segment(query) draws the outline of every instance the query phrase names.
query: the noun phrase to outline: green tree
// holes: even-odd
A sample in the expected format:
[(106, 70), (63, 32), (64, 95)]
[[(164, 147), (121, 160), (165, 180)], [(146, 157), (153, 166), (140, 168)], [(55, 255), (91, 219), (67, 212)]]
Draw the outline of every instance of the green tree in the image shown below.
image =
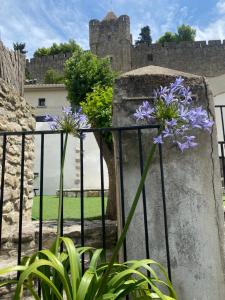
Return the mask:
[(158, 43), (163, 44), (166, 42), (176, 42), (178, 43), (182, 41), (195, 41), (196, 34), (196, 30), (191, 27), (191, 26), (182, 24), (184, 25), (182, 25), (177, 27), (177, 33), (167, 32), (162, 36), (159, 38)]
[(68, 92), (68, 98), (73, 105), (79, 106), (81, 101), (83, 101), (86, 99), (86, 95), (91, 92), (95, 85), (99, 84), (101, 86), (112, 86), (115, 78), (115, 73), (111, 70), (111, 66), (108, 58), (99, 59), (89, 51), (84, 51), (79, 49), (73, 53), (72, 57), (68, 59), (65, 63), (65, 68), (64, 72), (65, 76), (65, 84), (67, 88)]
[(174, 34), (170, 32), (166, 32), (164, 35), (159, 38), (158, 43), (163, 44), (166, 42), (177, 42), (177, 36)]
[(141, 31), (139, 35), (138, 39), (135, 43), (136, 45), (146, 43), (146, 44), (150, 44), (152, 43), (151, 30), (149, 26), (145, 26), (141, 28)]
[[(109, 58), (100, 59), (98, 58), (90, 52), (79, 49), (78, 51), (74, 52), (73, 56), (65, 62), (65, 82), (68, 92), (68, 98), (71, 102), (72, 106), (76, 107), (81, 106), (88, 117), (92, 127), (107, 127), (111, 126), (112, 102), (112, 88), (116, 74), (111, 69)], [(109, 219), (116, 219), (116, 180), (115, 173), (114, 150), (112, 138), (111, 134), (104, 134), (101, 142), (99, 133), (94, 133), (98, 146), (102, 141), (103, 156), (108, 169), (109, 181), (109, 188), (107, 209), (106, 214)]]
[(48, 69), (44, 77), (44, 83), (47, 84), (51, 84), (64, 83), (64, 76), (62, 74), (51, 68), (49, 69)]
[(192, 26), (186, 25), (182, 24), (184, 25), (179, 26), (177, 29), (177, 40), (178, 42), (183, 41), (195, 41), (196, 34), (196, 30), (191, 27)]
[(25, 50), (26, 44), (24, 43), (15, 42), (17, 43), (13, 43), (13, 47), (14, 51), (20, 51), (20, 53), (25, 54), (28, 52)]
[(39, 48), (34, 52), (33, 56), (36, 57), (41, 57), (50, 55), (50, 48), (48, 48), (42, 47), (44, 48)]
[(76, 43), (74, 40), (70, 39), (68, 42), (64, 43), (56, 44), (58, 43), (53, 43), (51, 47), (45, 48), (46, 47), (38, 48), (34, 53), (34, 57), (39, 57), (51, 55), (62, 54), (60, 53), (64, 54), (70, 52), (72, 53), (78, 49), (80, 49), (80, 48)]

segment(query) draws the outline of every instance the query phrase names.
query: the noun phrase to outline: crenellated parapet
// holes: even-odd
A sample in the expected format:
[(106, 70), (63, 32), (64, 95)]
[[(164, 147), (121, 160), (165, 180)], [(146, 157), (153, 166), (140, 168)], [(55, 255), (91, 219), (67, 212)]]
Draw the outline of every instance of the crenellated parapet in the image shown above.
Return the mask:
[(166, 42), (163, 44), (158, 43), (150, 44), (144, 44), (133, 45), (134, 48), (139, 49), (144, 47), (153, 48), (153, 49), (156, 48), (158, 49), (163, 48), (172, 48), (170, 49), (179, 48), (196, 48), (215, 47), (220, 47), (224, 49), (225, 45), (225, 40), (221, 41), (222, 40), (209, 40), (208, 42), (204, 41), (193, 41), (195, 42), (187, 41), (182, 41), (178, 43), (176, 42)]
[(29, 75), (31, 79), (37, 79), (37, 82), (42, 83), (43, 83), (45, 75), (48, 70), (49, 69), (53, 69), (60, 73), (63, 73), (65, 61), (72, 56), (72, 52), (68, 52), (68, 53), (38, 57), (31, 58), (31, 59), (26, 61), (26, 67)]
[[(178, 43), (174, 42), (166, 43), (162, 45), (158, 43), (152, 44), (143, 44), (133, 45), (132, 40), (132, 36), (130, 30), (130, 18), (126, 15), (116, 16), (113, 12), (109, 12), (103, 20), (92, 19), (89, 23), (89, 40), (91, 52), (101, 58), (108, 56), (110, 59), (112, 67), (115, 71), (123, 72), (150, 65), (156, 65), (199, 75), (203, 75), (207, 77), (213, 77), (225, 74), (225, 41), (215, 40), (208, 41), (182, 42)], [(33, 58), (27, 61), (26, 65), (31, 79), (37, 79), (37, 82), (43, 83), (45, 75), (48, 69), (52, 68), (61, 73), (63, 73), (65, 61), (73, 54), (70, 53), (47, 56), (37, 58)]]
[(132, 62), (131, 69), (135, 69), (141, 67), (149, 65), (156, 65), (169, 68), (191, 73), (199, 75), (203, 75), (208, 77), (217, 76), (225, 73), (225, 41), (215, 40), (207, 41), (183, 42), (177, 43), (175, 42), (165, 43), (162, 45), (158, 43), (154, 44), (140, 44), (136, 46), (131, 45), (131, 60)]

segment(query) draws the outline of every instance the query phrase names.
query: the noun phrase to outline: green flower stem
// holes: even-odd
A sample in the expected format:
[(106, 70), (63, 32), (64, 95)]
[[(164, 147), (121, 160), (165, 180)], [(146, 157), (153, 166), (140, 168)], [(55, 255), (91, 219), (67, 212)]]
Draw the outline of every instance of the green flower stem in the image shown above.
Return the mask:
[(149, 169), (150, 166), (153, 159), (157, 144), (153, 144), (148, 154), (147, 159), (145, 163), (143, 172), (137, 191), (135, 196), (130, 210), (124, 227), (118, 240), (113, 252), (112, 256), (105, 273), (102, 280), (100, 284), (99, 291), (105, 287), (106, 287), (107, 278), (110, 273), (110, 272), (117, 257), (120, 249), (124, 241), (130, 224), (137, 206), (141, 193), (143, 189), (144, 185)]
[(59, 199), (58, 212), (57, 229), (56, 243), (55, 250), (55, 254), (59, 253), (58, 252), (59, 241), (61, 224), (62, 220), (61, 216), (63, 201), (63, 182), (64, 168), (66, 152), (68, 137), (68, 133), (66, 133), (65, 137), (65, 141), (64, 143), (62, 157), (60, 171), (60, 177), (59, 194)]

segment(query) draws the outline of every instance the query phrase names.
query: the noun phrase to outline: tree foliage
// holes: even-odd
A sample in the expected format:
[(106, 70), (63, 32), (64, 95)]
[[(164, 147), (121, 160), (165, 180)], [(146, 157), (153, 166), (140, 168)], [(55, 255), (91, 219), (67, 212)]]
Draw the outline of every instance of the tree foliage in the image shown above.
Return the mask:
[(166, 42), (176, 42), (178, 43), (182, 41), (195, 41), (196, 34), (196, 30), (191, 27), (191, 26), (182, 24), (184, 25), (177, 27), (177, 33), (167, 32), (162, 36), (159, 38), (158, 43), (164, 44)]
[(64, 83), (64, 76), (62, 74), (51, 68), (49, 69), (48, 69), (44, 77), (44, 83), (47, 84), (51, 84)]
[(94, 87), (93, 91), (87, 94), (86, 101), (80, 103), (83, 111), (87, 116), (89, 121), (92, 125), (94, 127), (99, 127), (97, 128), (106, 127), (111, 127), (112, 123), (112, 99), (113, 91), (112, 87), (102, 87), (98, 85)]
[(63, 54), (70, 52), (72, 53), (77, 50), (80, 49), (80, 46), (76, 44), (77, 43), (73, 40), (71, 38), (68, 42), (64, 43), (56, 44), (58, 43), (53, 43), (51, 47), (45, 48), (46, 47), (38, 48), (34, 53), (34, 57), (41, 57), (50, 55)]
[(65, 84), (68, 91), (68, 99), (71, 101), (72, 105), (79, 106), (82, 101), (84, 102), (88, 93), (92, 92), (93, 88), (97, 85), (103, 87), (112, 86), (114, 81), (115, 75), (111, 68), (110, 62), (108, 58), (104, 58), (102, 59), (98, 58), (90, 52), (79, 49), (79, 50), (74, 52), (72, 57), (66, 61), (65, 66), (64, 75), (65, 73)]
[(164, 35), (159, 38), (158, 43), (164, 44), (166, 42), (176, 42), (177, 40), (177, 39), (176, 35), (171, 32), (166, 32)]
[(28, 52), (25, 50), (26, 44), (24, 43), (15, 42), (17, 43), (13, 43), (13, 47), (14, 51), (20, 51), (20, 53), (25, 54)]
[[(112, 87), (101, 87), (100, 85), (96, 85), (93, 90), (93, 91), (87, 94), (86, 101), (80, 103), (82, 110), (87, 116), (90, 123), (92, 127), (100, 128), (107, 127), (111, 127), (112, 125), (112, 103), (113, 91)], [(112, 134), (110, 133), (104, 133), (103, 137), (106, 143), (110, 145), (112, 144)]]
[(146, 44), (150, 44), (152, 43), (151, 30), (149, 26), (145, 26), (141, 28), (141, 31), (139, 35), (138, 39), (135, 43), (136, 45), (146, 43)]
[(192, 26), (186, 25), (182, 24), (184, 25), (179, 26), (177, 29), (178, 33), (177, 36), (177, 40), (178, 42), (183, 41), (195, 41), (196, 34), (196, 30), (191, 27)]

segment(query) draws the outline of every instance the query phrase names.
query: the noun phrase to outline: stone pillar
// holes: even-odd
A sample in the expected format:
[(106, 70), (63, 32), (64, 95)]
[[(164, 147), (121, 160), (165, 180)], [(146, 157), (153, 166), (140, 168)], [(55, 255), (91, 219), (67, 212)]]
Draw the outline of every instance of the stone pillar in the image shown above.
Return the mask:
[[(180, 300), (220, 300), (225, 299), (224, 259), (223, 245), (224, 241), (223, 230), (223, 215), (221, 189), (221, 182), (219, 170), (218, 151), (216, 136), (216, 126), (211, 133), (198, 130), (194, 131), (200, 144), (197, 148), (181, 153), (177, 147), (165, 142), (163, 146), (163, 154), (165, 187), (167, 210), (169, 246), (172, 275), (172, 281)], [(116, 82), (115, 87), (113, 105), (113, 126), (128, 126), (137, 124), (132, 116), (137, 106), (152, 95), (154, 90), (161, 85), (165, 86), (174, 81), (176, 77), (181, 76), (185, 79), (185, 84), (190, 86), (196, 98), (197, 106), (202, 105), (214, 118), (214, 111), (212, 95), (204, 78), (194, 75), (158, 67), (149, 66), (123, 74)], [(161, 183), (159, 161), (159, 155), (157, 152), (145, 183), (146, 190), (150, 257), (167, 267)], [(123, 133), (123, 142), (125, 209), (127, 214), (138, 185), (140, 178), (139, 158), (137, 137), (135, 132)], [(127, 259), (141, 259), (146, 257), (142, 198), (140, 200), (136, 212), (127, 236)], [(156, 134), (156, 130), (142, 130), (144, 157), (152, 144), (152, 139)], [(119, 163), (116, 167), (119, 171)]]

